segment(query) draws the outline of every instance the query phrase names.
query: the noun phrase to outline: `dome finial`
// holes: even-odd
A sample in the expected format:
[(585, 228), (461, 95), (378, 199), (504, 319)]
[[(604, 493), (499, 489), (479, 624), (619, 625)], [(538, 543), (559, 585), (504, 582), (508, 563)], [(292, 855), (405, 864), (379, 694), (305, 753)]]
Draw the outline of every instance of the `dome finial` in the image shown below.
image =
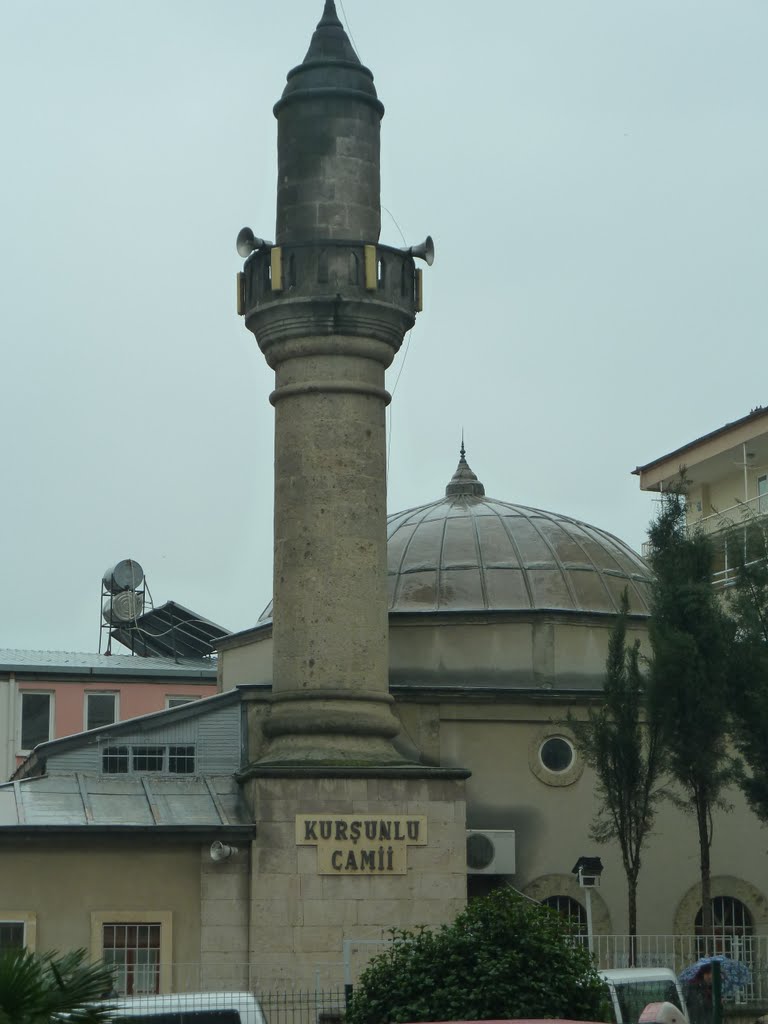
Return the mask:
[(462, 427), (460, 454), (460, 459), (455, 473), (446, 487), (446, 496), (468, 496), (481, 497), (485, 495), (485, 488), (471, 469), (466, 460), (466, 452), (464, 442), (464, 432)]

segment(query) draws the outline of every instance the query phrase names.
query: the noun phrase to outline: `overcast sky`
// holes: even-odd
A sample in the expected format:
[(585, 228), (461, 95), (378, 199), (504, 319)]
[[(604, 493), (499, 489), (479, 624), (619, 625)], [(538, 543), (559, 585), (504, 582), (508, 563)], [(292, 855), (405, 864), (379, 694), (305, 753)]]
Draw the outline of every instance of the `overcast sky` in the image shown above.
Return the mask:
[[(336, 3), (386, 108), (382, 136), (382, 242), (397, 245), (435, 236), (437, 259), (425, 276), (426, 308), (391, 370), (390, 511), (439, 498), (456, 465), (462, 427), (471, 464), (493, 497), (572, 515), (613, 532), (639, 549), (653, 507), (630, 470), (768, 401), (765, 373), (768, 318), (768, 134), (766, 130), (768, 4), (763, 0), (386, 0)], [(235, 309), (236, 234), (244, 224), (268, 238), (274, 233), (276, 123), (271, 112), (291, 67), (303, 60), (323, 0), (3, 0), (0, 48), (3, 142), (1, 205), (2, 416), (0, 646), (88, 651), (98, 647), (100, 577), (106, 567), (128, 556), (143, 564), (155, 603), (173, 599), (234, 631), (252, 624), (271, 596), (273, 434), (272, 375)]]

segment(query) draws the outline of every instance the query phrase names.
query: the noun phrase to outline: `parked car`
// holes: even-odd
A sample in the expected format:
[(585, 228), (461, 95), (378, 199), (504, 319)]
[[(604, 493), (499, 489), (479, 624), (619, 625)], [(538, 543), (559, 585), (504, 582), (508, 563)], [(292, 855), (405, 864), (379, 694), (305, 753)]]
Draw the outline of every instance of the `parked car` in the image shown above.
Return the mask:
[(645, 1008), (650, 1004), (669, 1003), (681, 1011), (687, 1021), (688, 1015), (682, 989), (674, 972), (667, 968), (619, 968), (599, 971), (600, 975), (606, 983), (610, 994), (616, 1024), (638, 1024)]
[[(598, 1022), (593, 1022), (575, 1021), (567, 1019), (551, 1018), (542, 1019), (526, 1018), (516, 1018), (514, 1019), (471, 1021), (449, 1021), (429, 1022), (429, 1024), (598, 1024)], [(600, 1022), (600, 1024), (605, 1024), (605, 1022)]]
[(259, 1002), (249, 993), (199, 992), (191, 993), (117, 998), (108, 1000), (99, 1005), (108, 1006), (114, 1011), (114, 1024), (178, 1024), (266, 1024)]

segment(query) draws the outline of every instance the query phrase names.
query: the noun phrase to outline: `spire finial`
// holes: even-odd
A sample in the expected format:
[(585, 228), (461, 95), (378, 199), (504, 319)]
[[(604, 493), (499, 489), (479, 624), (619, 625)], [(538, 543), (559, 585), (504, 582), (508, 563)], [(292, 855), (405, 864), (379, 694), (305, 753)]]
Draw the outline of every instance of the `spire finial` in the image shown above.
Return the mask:
[(485, 488), (471, 469), (466, 460), (466, 452), (464, 442), (464, 432), (462, 427), (460, 454), (460, 459), (455, 473), (446, 487), (446, 496), (465, 496), (481, 497), (485, 495)]
[(343, 27), (337, 13), (334, 0), (325, 0), (323, 15), (317, 27), (326, 26)]
[[(304, 64), (321, 61), (325, 62), (330, 61), (335, 63), (339, 61), (355, 63), (363, 70), (359, 60), (338, 16), (334, 0), (326, 0), (322, 16), (313, 35), (309, 49), (304, 59)], [(368, 71), (367, 76), (372, 77)]]

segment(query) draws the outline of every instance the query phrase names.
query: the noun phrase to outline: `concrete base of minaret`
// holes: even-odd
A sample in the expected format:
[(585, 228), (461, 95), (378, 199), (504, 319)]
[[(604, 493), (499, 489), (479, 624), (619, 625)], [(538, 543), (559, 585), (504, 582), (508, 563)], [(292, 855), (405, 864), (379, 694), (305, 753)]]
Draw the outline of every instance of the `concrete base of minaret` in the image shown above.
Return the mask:
[(366, 959), (385, 948), (389, 928), (434, 927), (451, 922), (466, 902), (465, 771), (423, 767), (366, 769), (271, 769), (252, 766), (241, 774), (244, 793), (258, 827), (251, 863), (249, 957), (259, 988), (266, 989), (288, 982), (297, 987), (326, 987), (343, 982), (345, 958), (355, 980)]
[(389, 694), (362, 691), (328, 690), (327, 691), (274, 693), (269, 697), (269, 714), (261, 721), (262, 739), (258, 765), (320, 766), (392, 766), (412, 763), (395, 749), (391, 742), (400, 731), (399, 723), (392, 711), (393, 699)]

